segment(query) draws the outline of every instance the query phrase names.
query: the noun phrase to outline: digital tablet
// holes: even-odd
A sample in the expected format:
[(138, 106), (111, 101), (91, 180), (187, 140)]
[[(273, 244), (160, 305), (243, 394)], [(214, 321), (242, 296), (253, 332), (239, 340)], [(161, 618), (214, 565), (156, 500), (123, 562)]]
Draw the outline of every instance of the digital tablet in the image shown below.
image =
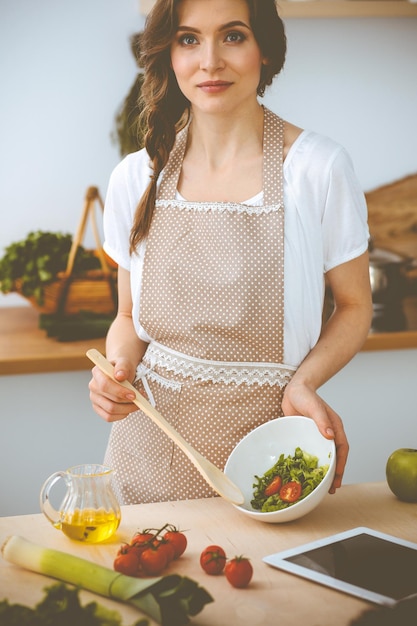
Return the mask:
[(361, 598), (373, 603), (390, 606), (417, 594), (417, 544), (364, 527), (358, 527), (345, 532), (264, 557), (263, 561), (272, 566)]

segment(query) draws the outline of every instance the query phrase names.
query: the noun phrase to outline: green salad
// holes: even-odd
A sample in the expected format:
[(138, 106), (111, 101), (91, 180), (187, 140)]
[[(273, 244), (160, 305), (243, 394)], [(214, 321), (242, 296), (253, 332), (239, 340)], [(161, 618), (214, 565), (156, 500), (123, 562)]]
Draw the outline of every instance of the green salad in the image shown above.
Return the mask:
[(329, 465), (318, 466), (318, 457), (310, 454), (297, 447), (293, 456), (281, 454), (276, 463), (262, 477), (255, 475), (253, 498), (251, 502), (253, 509), (265, 512), (270, 512), (285, 509), (309, 495), (321, 482), (329, 469)]

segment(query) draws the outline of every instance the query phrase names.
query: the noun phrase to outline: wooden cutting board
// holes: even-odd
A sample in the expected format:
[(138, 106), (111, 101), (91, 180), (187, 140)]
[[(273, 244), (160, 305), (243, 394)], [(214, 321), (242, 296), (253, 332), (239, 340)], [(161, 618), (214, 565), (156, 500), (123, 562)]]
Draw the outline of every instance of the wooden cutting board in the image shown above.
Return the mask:
[(365, 193), (368, 206), (368, 215), (370, 232), (374, 242), (375, 247), (382, 248), (417, 259), (417, 173)]

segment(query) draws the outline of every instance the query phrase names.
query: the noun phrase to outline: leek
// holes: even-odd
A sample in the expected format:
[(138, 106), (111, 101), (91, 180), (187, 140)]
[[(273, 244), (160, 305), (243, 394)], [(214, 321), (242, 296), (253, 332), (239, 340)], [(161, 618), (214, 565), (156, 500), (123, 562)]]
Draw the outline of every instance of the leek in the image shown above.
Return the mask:
[(141, 579), (123, 575), (105, 567), (73, 555), (41, 546), (14, 534), (7, 539), (1, 549), (4, 559), (23, 568), (54, 578), (106, 597), (127, 603), (134, 606), (145, 613), (163, 626), (181, 626), (189, 622), (189, 616), (198, 614), (205, 605), (213, 600), (209, 594), (193, 580), (175, 574), (156, 578)]

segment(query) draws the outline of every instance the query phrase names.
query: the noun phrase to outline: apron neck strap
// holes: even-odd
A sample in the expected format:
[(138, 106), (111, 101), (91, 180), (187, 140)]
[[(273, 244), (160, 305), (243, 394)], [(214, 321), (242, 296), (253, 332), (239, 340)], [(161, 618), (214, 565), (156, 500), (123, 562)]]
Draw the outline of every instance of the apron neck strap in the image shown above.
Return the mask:
[[(263, 159), (263, 177), (264, 205), (283, 205), (283, 174), (284, 124), (283, 120), (264, 106)], [(187, 142), (189, 123), (178, 134), (167, 164), (162, 173), (162, 178), (158, 194), (158, 200), (171, 200), (175, 199)]]

